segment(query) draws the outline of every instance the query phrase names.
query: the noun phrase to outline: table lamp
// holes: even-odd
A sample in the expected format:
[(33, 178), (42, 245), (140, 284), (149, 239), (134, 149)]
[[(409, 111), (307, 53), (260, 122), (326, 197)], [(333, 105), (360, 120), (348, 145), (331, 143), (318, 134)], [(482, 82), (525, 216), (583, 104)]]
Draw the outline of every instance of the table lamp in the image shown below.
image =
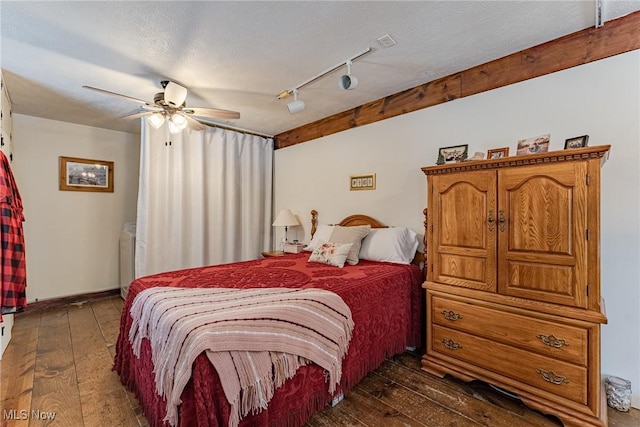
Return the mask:
[(278, 214), (275, 220), (272, 225), (275, 226), (284, 226), (285, 230), (285, 242), (283, 243), (288, 243), (287, 231), (289, 226), (295, 226), (300, 224), (296, 216), (292, 213), (290, 209), (282, 209)]

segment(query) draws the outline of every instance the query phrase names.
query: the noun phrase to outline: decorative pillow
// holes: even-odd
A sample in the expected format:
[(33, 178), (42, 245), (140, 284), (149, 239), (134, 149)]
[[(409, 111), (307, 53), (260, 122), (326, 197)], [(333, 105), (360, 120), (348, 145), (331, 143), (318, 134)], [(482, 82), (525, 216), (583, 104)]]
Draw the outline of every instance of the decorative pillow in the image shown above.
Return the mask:
[(359, 255), (361, 259), (376, 261), (390, 262), (404, 264), (410, 264), (414, 257), (419, 244), (418, 234), (412, 230), (405, 227), (392, 227), (390, 228), (384, 228), (374, 229), (364, 238)]
[(334, 225), (320, 224), (316, 227), (316, 231), (312, 239), (308, 245), (303, 249), (306, 251), (313, 251), (317, 247), (320, 240), (326, 242), (330, 241), (331, 234), (335, 226)]
[(309, 262), (315, 262), (327, 264), (342, 268), (347, 258), (347, 256), (352, 247), (352, 244), (345, 244), (330, 242), (325, 242), (320, 240), (317, 247), (313, 251), (308, 261)]
[(356, 265), (359, 261), (359, 254), (363, 238), (372, 230), (370, 224), (365, 226), (352, 226), (348, 227), (340, 226), (335, 226), (329, 240), (330, 242), (343, 243), (350, 243), (353, 245), (347, 258), (347, 263), (351, 265)]

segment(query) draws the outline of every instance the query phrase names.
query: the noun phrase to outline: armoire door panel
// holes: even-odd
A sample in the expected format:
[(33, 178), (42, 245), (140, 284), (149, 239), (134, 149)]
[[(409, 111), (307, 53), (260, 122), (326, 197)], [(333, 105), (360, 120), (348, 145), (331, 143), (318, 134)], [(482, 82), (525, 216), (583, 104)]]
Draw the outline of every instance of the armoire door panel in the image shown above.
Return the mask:
[(587, 221), (585, 208), (587, 204), (586, 163), (572, 162), (553, 165), (530, 166), (508, 171), (498, 171), (498, 210), (503, 216), (505, 226), (499, 230), (499, 259), (506, 260), (500, 266), (498, 287), (503, 294), (586, 308), (586, 294), (576, 290), (585, 288), (587, 267), (586, 246), (586, 233)]
[(432, 220), (434, 249), (438, 256), (438, 262), (434, 262), (432, 278), (438, 282), (477, 289), (496, 291), (496, 274), (495, 270), (496, 256), (495, 225), (490, 224), (489, 211), (495, 211), (496, 195), (496, 175), (494, 171), (478, 171), (470, 173), (435, 176), (430, 187), (432, 195), (429, 210)]
[(508, 287), (512, 292), (519, 291), (519, 296), (523, 297), (573, 306), (576, 298), (574, 286), (573, 269), (571, 266), (547, 265), (542, 265), (535, 263), (509, 261), (509, 278)]
[(444, 283), (453, 284), (459, 284), (460, 280), (465, 281), (469, 281), (477, 283), (472, 287), (483, 290), (486, 276), (486, 259), (482, 258), (452, 254), (440, 253), (440, 277)]

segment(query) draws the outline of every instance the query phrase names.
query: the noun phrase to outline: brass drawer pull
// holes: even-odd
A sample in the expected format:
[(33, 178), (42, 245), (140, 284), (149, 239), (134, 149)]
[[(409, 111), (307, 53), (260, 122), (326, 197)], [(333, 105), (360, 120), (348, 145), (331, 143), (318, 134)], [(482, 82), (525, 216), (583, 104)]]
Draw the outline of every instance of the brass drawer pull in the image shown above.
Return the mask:
[(556, 385), (560, 385), (564, 383), (569, 383), (569, 381), (564, 376), (558, 375), (552, 370), (548, 371), (546, 371), (542, 369), (537, 369), (537, 372), (541, 375), (544, 380), (551, 383)]
[(449, 349), (454, 350), (462, 348), (461, 344), (453, 340), (449, 339), (448, 340), (443, 338), (441, 341), (444, 345), (445, 347)]
[(459, 314), (454, 312), (455, 311), (449, 310), (450, 311), (443, 310), (441, 313), (447, 320), (454, 321), (461, 319), (462, 319), (462, 315)]
[(536, 336), (546, 345), (551, 347), (558, 348), (562, 347), (563, 345), (567, 346), (570, 344), (563, 339), (558, 338), (553, 335), (545, 336), (547, 335), (540, 334)]

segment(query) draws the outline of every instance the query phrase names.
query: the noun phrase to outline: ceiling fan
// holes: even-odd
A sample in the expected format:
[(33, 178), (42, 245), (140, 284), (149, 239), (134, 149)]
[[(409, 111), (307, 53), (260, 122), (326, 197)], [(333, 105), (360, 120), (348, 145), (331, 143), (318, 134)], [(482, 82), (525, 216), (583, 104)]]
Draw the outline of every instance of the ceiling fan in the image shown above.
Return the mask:
[(142, 111), (124, 116), (123, 119), (134, 119), (146, 117), (149, 124), (158, 129), (167, 121), (171, 133), (178, 133), (188, 126), (195, 130), (201, 130), (205, 128), (204, 124), (191, 116), (206, 118), (229, 119), (240, 119), (240, 113), (234, 111), (212, 108), (186, 107), (187, 89), (175, 82), (165, 80), (160, 82), (165, 92), (156, 93), (152, 102), (150, 102), (98, 88), (87, 86), (82, 87), (109, 95), (120, 97), (142, 104)]

